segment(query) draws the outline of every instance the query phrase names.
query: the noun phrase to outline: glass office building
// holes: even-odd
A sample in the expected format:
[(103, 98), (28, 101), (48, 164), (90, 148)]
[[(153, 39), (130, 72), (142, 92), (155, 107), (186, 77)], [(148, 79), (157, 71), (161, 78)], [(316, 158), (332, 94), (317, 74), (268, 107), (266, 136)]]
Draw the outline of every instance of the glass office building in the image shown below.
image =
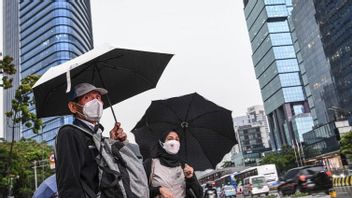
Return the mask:
[(312, 130), (314, 123), (313, 125), (313, 120), (310, 113), (302, 113), (293, 117), (292, 122), (293, 130), (296, 137), (297, 142), (302, 142), (304, 141), (303, 134), (304, 134)]
[[(322, 41), (322, 36), (320, 31), (318, 22), (315, 17), (316, 15), (316, 9), (313, 0), (307, 0), (303, 1), (297, 0), (293, 0), (294, 8), (292, 14), (293, 21), (297, 38), (297, 48), (304, 61), (303, 60), (300, 64), (301, 71), (304, 71), (303, 81), (305, 88), (312, 117), (314, 121), (314, 130), (302, 135), (305, 143), (305, 150), (307, 150), (307, 158), (313, 158), (327, 153), (324, 152), (337, 152), (339, 149), (337, 140), (335, 136), (335, 127), (334, 123), (335, 119), (335, 112), (330, 108), (339, 106), (335, 88), (333, 76), (331, 74), (331, 65), (325, 53)], [(331, 148), (327, 148), (330, 144)]]
[(294, 7), (292, 15), (300, 51), (304, 61), (301, 66), (301, 70), (307, 75), (303, 79), (308, 100), (309, 105), (314, 122), (315, 125), (323, 125), (333, 120), (334, 120), (334, 112), (327, 108), (338, 105), (332, 77), (330, 72), (331, 68), (329, 61), (326, 57), (321, 39), (321, 36), (318, 23), (315, 18), (316, 13), (313, 0), (308, 0), (302, 1), (298, 0), (294, 0)]
[[(58, 65), (78, 56), (92, 49), (93, 47), (90, 2), (89, 0), (75, 1), (62, 0), (58, 1), (19, 1), (19, 39), (20, 67), (20, 73), (22, 78), (32, 74), (42, 74), (50, 67)], [(35, 139), (39, 141), (45, 140), (50, 144), (55, 136), (59, 127), (66, 123), (68, 123), (73, 119), (70, 117), (55, 117), (44, 119), (44, 128), (40, 135), (33, 134), (31, 130), (23, 126), (21, 128), (22, 137)], [(30, 110), (35, 111), (34, 106)]]
[(352, 1), (340, 0), (314, 0), (316, 12), (315, 16), (321, 33), (321, 38), (325, 54), (329, 59), (331, 67), (331, 73), (335, 83), (335, 87), (338, 98), (338, 112), (341, 114), (350, 116), (350, 112), (352, 111), (352, 93), (351, 89), (352, 83), (352, 36)]
[(293, 130), (292, 121), (293, 117), (302, 113), (309, 113), (309, 109), (305, 99), (299, 67), (289, 24), (288, 20), (293, 8), (291, 0), (244, 0), (244, 10), (253, 54), (252, 58), (255, 69), (255, 73), (256, 77), (259, 81), (261, 92), (264, 103), (265, 111), (267, 115), (271, 133), (271, 143), (275, 149), (280, 149), (282, 145), (291, 145), (293, 140), (297, 138)]

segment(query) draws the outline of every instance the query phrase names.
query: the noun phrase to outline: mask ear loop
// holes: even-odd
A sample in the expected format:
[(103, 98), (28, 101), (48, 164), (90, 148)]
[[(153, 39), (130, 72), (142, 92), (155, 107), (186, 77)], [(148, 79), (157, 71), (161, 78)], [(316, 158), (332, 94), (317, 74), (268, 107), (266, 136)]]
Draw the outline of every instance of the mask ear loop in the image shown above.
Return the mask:
[(164, 143), (159, 140), (159, 143), (162, 148), (164, 148)]
[[(82, 108), (83, 111), (83, 105), (80, 104), (76, 102), (74, 102), (74, 104)], [(75, 113), (77, 113), (83, 117), (86, 118), (86, 116), (82, 113), (78, 111)]]

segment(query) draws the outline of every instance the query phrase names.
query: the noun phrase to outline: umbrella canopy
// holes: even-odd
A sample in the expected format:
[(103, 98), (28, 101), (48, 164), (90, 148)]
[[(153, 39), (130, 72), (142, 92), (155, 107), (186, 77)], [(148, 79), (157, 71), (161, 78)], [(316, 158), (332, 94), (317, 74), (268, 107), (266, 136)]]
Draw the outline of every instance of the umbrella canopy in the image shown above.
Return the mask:
[(57, 193), (56, 174), (52, 175), (43, 181), (34, 193), (33, 197), (31, 198), (51, 198), (56, 197)]
[(163, 100), (153, 101), (142, 118), (137, 124), (132, 132), (135, 136), (136, 141), (139, 145), (144, 158), (148, 158), (155, 155), (153, 146), (157, 143), (162, 134), (167, 130), (174, 129), (178, 131), (181, 135), (181, 147), (179, 153), (182, 159), (188, 162), (197, 170), (203, 170), (215, 167), (237, 142), (235, 138), (231, 111), (217, 105), (196, 93)]
[(92, 50), (78, 57), (60, 65), (51, 68), (46, 72), (42, 76), (33, 87), (34, 97), (36, 104), (37, 117), (43, 117), (58, 116), (70, 114), (69, 110), (67, 107), (68, 99), (66, 93), (70, 91), (70, 87), (83, 82), (90, 83), (98, 87), (103, 87), (109, 91), (108, 96), (103, 98), (105, 108), (122, 101), (137, 94), (156, 87), (156, 85), (163, 71), (173, 55), (169, 54), (141, 51), (108, 47)]

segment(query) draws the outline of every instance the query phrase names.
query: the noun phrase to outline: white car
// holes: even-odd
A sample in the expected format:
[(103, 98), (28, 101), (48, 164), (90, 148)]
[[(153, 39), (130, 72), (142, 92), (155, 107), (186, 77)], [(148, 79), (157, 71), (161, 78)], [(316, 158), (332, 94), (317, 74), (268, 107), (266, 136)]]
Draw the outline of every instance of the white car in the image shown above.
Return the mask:
[(266, 196), (268, 196), (270, 191), (269, 187), (266, 182), (266, 180), (264, 176), (250, 176), (252, 177), (248, 177), (243, 180), (243, 193), (244, 197), (249, 196), (254, 197), (252, 196), (258, 195), (260, 195), (259, 196), (263, 194)]
[(220, 198), (235, 198), (236, 196), (236, 190), (234, 186), (230, 185), (226, 185), (222, 187), (221, 191)]

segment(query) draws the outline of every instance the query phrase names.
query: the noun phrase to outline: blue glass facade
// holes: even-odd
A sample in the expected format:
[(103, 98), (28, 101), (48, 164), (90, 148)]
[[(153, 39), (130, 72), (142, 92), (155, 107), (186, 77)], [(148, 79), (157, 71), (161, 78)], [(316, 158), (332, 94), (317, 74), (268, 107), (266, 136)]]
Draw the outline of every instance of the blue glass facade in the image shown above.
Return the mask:
[[(310, 110), (314, 123), (314, 129), (302, 135), (305, 143), (305, 150), (307, 150), (307, 158), (313, 158), (326, 152), (339, 151), (338, 143), (334, 132), (335, 126), (332, 122), (335, 120), (333, 111), (329, 110), (331, 106), (339, 106), (335, 89), (334, 81), (331, 72), (331, 66), (325, 54), (321, 38), (322, 38), (318, 23), (315, 18), (316, 14), (316, 10), (313, 0), (299, 1), (301, 0), (294, 0), (294, 9), (292, 14), (295, 31), (297, 38), (297, 43), (296, 48), (301, 55), (304, 61), (299, 62), (302, 72), (304, 76), (303, 80)], [(327, 149), (329, 144), (332, 144), (331, 148)]]
[(288, 21), (293, 7), (291, 0), (252, 0), (250, 1), (244, 1), (245, 8), (244, 9), (247, 25), (253, 53), (252, 58), (255, 69), (256, 77), (259, 81), (261, 91), (265, 109), (268, 118), (274, 149), (279, 149), (283, 144), (290, 145), (295, 136), (292, 125), (292, 118), (297, 114), (292, 107), (299, 104), (304, 107), (303, 113), (309, 112), (306, 104), (299, 67), (293, 41), (295, 40), (292, 36), (289, 21)]
[(303, 142), (304, 141), (303, 134), (308, 132), (311, 131), (314, 125), (313, 120), (310, 114), (308, 113), (301, 113), (303, 114), (299, 114), (292, 119), (292, 123), (294, 132), (297, 138), (297, 141)]
[(330, 72), (330, 64), (325, 54), (321, 39), (321, 36), (318, 23), (315, 18), (315, 14), (316, 14), (313, 0), (309, 0), (303, 1), (295, 0), (293, 13), (292, 15), (300, 51), (304, 60), (301, 65), (307, 77), (305, 87), (306, 94), (308, 98), (308, 102), (315, 125), (323, 125), (333, 120), (334, 113), (328, 110), (329, 107), (334, 106), (338, 106), (337, 101), (336, 93), (333, 91), (334, 89), (333, 79)]
[(319, 29), (321, 33), (321, 38), (323, 45), (324, 51), (330, 62), (332, 75), (335, 83), (335, 87), (338, 98), (338, 107), (342, 109), (346, 112), (352, 112), (352, 93), (351, 89), (352, 83), (352, 42), (352, 1), (340, 0), (314, 0), (314, 3), (316, 11), (316, 19), (319, 25)]
[[(61, 1), (20, 1), (19, 10), (20, 44), (21, 76), (24, 77), (31, 74), (41, 74), (51, 67), (63, 63), (84, 53), (92, 49), (93, 47), (90, 5), (89, 0), (77, 1), (59, 0)], [(41, 135), (37, 135), (22, 125), (22, 136), (25, 138), (31, 138), (40, 141), (45, 140), (51, 145), (59, 127), (66, 123), (71, 122), (72, 117), (60, 117), (56, 118), (48, 118), (44, 119), (44, 127)], [(34, 106), (30, 110), (35, 111)]]

